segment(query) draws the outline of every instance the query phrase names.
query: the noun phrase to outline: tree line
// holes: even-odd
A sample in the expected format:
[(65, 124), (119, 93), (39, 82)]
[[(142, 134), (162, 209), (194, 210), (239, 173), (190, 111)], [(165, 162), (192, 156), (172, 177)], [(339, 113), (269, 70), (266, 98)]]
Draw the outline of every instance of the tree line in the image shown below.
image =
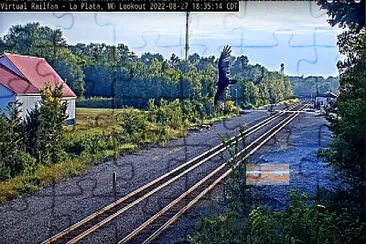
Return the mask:
[[(197, 100), (203, 103), (211, 103), (216, 92), (217, 72), (217, 65), (218, 59), (214, 56), (204, 57), (195, 53), (189, 56), (188, 61), (181, 59), (173, 53), (170, 58), (166, 59), (160, 54), (147, 52), (138, 56), (125, 44), (109, 45), (102, 43), (79, 43), (72, 45), (67, 43), (61, 30), (42, 26), (38, 23), (30, 23), (23, 25), (13, 25), (6, 34), (0, 38), (0, 52), (13, 52), (21, 54), (44, 57), (60, 75), (77, 95), (81, 101), (83, 98), (104, 97), (113, 99), (113, 106), (127, 105), (146, 109), (149, 98), (154, 98), (158, 102), (163, 98), (171, 102), (176, 98)], [(239, 82), (230, 88), (231, 97), (241, 106), (259, 106), (270, 103), (276, 103), (292, 96), (293, 92), (288, 77), (284, 76), (277, 72), (270, 71), (259, 64), (253, 65), (249, 64), (248, 56), (242, 55), (238, 57), (232, 57), (232, 73)], [(78, 103), (80, 105), (93, 106), (92, 101)]]
[(294, 94), (295, 96), (306, 97), (314, 97), (329, 92), (336, 92), (339, 87), (339, 77), (334, 77), (330, 76), (326, 78), (322, 76), (310, 76), (306, 77), (300, 76), (289, 76), (289, 79), (291, 84), (293, 88)]

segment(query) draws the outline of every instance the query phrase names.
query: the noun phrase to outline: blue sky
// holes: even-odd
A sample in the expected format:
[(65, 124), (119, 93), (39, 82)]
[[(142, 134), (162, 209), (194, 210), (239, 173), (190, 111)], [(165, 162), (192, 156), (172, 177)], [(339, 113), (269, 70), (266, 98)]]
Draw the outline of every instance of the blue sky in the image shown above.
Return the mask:
[[(280, 64), (285, 63), (285, 73), (289, 75), (315, 75), (334, 76), (338, 74), (336, 67), (337, 61), (341, 59), (336, 46), (336, 37), (342, 30), (336, 27), (331, 28), (327, 21), (327, 15), (313, 2), (240, 2), (240, 13), (191, 13), (190, 24), (190, 54), (195, 52), (204, 56), (213, 55), (218, 56), (223, 46), (228, 44), (233, 47), (233, 55), (247, 55), (251, 64), (259, 63), (271, 70), (279, 70)], [(62, 29), (67, 40), (70, 44), (97, 42), (103, 42), (111, 44), (123, 43), (128, 45), (132, 51), (140, 55), (145, 52), (158, 52), (163, 54), (165, 58), (169, 58), (173, 52), (182, 58), (184, 54), (185, 13), (121, 13), (0, 13), (0, 35), (4, 35), (12, 25), (33, 22), (39, 22), (52, 28), (58, 28)]]

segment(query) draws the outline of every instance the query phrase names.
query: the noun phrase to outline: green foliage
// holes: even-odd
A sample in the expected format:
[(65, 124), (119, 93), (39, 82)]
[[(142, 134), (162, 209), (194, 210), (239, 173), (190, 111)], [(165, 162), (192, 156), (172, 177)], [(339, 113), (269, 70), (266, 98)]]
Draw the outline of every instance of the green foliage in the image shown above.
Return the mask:
[(61, 53), (56, 60), (52, 62), (54, 68), (57, 72), (66, 82), (69, 86), (75, 93), (79, 97), (83, 96), (85, 90), (84, 85), (85, 85), (84, 78), (84, 72), (80, 63), (81, 62), (80, 58), (74, 55), (67, 49), (63, 49)]
[(53, 90), (49, 84), (41, 91), (41, 99), (40, 106), (36, 106), (26, 117), (24, 121), (23, 135), (26, 149), (32, 156), (36, 158), (37, 163), (44, 164), (55, 163), (65, 156), (62, 147), (62, 127), (64, 124), (67, 117), (66, 114), (67, 104), (61, 101), (62, 97), (62, 85), (55, 87)]
[[(330, 122), (330, 129), (334, 133), (334, 137), (327, 149), (320, 150), (318, 155), (331, 165), (343, 175), (345, 180), (351, 185), (353, 193), (352, 200), (358, 202), (364, 209), (365, 205), (365, 197), (366, 173), (365, 169), (366, 117), (366, 89), (364, 77), (366, 76), (366, 71), (365, 66), (366, 62), (365, 19), (365, 2), (355, 3), (351, 1), (335, 3), (335, 5), (319, 2), (322, 8), (328, 11), (330, 25), (340, 24), (345, 30), (339, 35), (337, 44), (340, 53), (346, 57), (343, 61), (338, 62), (337, 66), (340, 72), (340, 93), (335, 105), (331, 109), (327, 111), (327, 118)], [(364, 215), (362, 219), (366, 219)]]
[[(24, 120), (20, 120), (17, 106), (10, 104), (7, 112), (2, 114), (0, 118), (0, 130), (1, 134), (0, 153), (1, 158), (0, 171), (1, 180), (21, 178), (23, 182), (18, 184), (16, 192), (21, 193), (33, 191), (46, 184), (50, 177), (60, 177), (81, 172), (88, 166), (100, 162), (104, 159), (112, 157), (116, 158), (121, 154), (133, 151), (150, 143), (163, 143), (170, 139), (185, 136), (191, 123), (195, 123), (207, 118), (203, 104), (197, 101), (185, 100), (181, 101), (177, 99), (171, 102), (161, 99), (157, 105), (152, 98), (149, 102), (149, 111), (143, 111), (128, 107), (121, 109), (110, 110), (90, 109), (83, 109), (84, 113), (77, 112), (78, 124), (73, 127), (63, 127), (64, 123), (66, 106), (61, 100), (62, 94), (62, 88), (57, 86), (54, 90), (48, 85), (42, 92), (42, 99), (39, 105), (34, 110), (30, 111)], [(4, 190), (7, 197), (14, 197), (13, 190)], [(34, 175), (45, 170), (49, 173), (34, 178)], [(50, 168), (55, 168), (56, 172), (49, 172)]]
[(189, 239), (191, 243), (243, 243), (245, 238), (240, 227), (240, 223), (234, 221), (237, 219), (232, 218), (227, 215), (221, 215), (215, 218), (205, 218), (201, 219), (197, 227), (197, 232), (192, 236)]
[(235, 77), (239, 82), (235, 85), (230, 87), (230, 92), (232, 99), (238, 103), (241, 107), (246, 108), (262, 106), (270, 103), (275, 104), (287, 99), (293, 96), (293, 92), (292, 87), (289, 81), (288, 77), (282, 75), (277, 72), (271, 72), (267, 70), (263, 67), (258, 65), (253, 66), (251, 65), (246, 65), (244, 70), (237, 69), (239, 70)]
[(329, 92), (329, 91), (334, 92), (339, 88), (339, 77), (331, 77), (331, 76), (325, 79), (321, 76), (309, 76), (307, 77), (291, 76), (289, 77), (288, 77), (290, 81), (294, 91), (294, 94), (297, 96), (313, 97), (313, 98), (317, 95), (323, 94)]
[[(217, 70), (217, 61), (214, 56), (202, 57), (195, 53), (189, 56), (189, 62), (180, 59), (174, 53), (169, 60), (165, 60), (161, 54), (145, 53), (138, 57), (124, 43), (116, 46), (99, 43), (68, 45), (61, 30), (42, 26), (38, 23), (30, 23), (23, 26), (17, 25), (10, 28), (8, 33), (0, 40), (0, 50), (3, 50), (42, 57), (46, 58), (71, 88), (80, 97), (114, 97), (113, 103), (101, 103), (94, 100), (90, 104), (84, 101), (79, 104), (86, 106), (104, 106), (112, 107), (131, 106), (146, 109), (149, 98), (154, 98), (158, 104), (162, 98), (171, 102), (177, 98), (182, 100), (187, 99), (201, 101), (207, 101), (213, 98), (216, 92)], [(232, 73), (241, 78), (241, 82), (230, 88), (233, 100), (233, 88), (238, 90), (238, 104), (249, 104), (256, 106), (278, 102), (292, 95), (292, 91), (287, 79), (277, 72), (271, 72), (260, 65), (250, 65), (247, 56), (232, 57)], [(213, 113), (207, 103), (204, 106), (207, 114)], [(261, 92), (269, 94), (262, 97)]]
[(365, 1), (357, 1), (349, 0), (336, 2), (332, 3), (325, 1), (318, 0), (318, 4), (321, 8), (326, 10), (329, 17), (328, 21), (331, 26), (339, 25), (339, 27), (343, 28), (348, 27), (357, 31), (361, 30), (365, 25)]
[[(300, 195), (297, 191), (292, 191), (290, 195), (290, 205), (285, 210), (277, 211), (264, 206), (258, 205), (256, 198), (250, 190), (250, 186), (246, 185), (246, 161), (241, 166), (234, 168), (230, 178), (227, 182), (229, 191), (228, 206), (223, 213), (218, 216), (208, 217), (201, 219), (194, 234), (189, 237), (190, 243), (261, 243), (265, 244), (270, 243), (365, 243), (365, 224), (354, 218), (347, 209), (332, 205), (333, 211), (324, 205), (319, 203), (319, 201), (324, 202), (325, 194), (320, 193), (320, 199), (310, 202), (305, 193)], [(237, 152), (237, 142), (233, 145), (226, 145), (231, 159)], [(222, 138), (223, 142), (227, 142), (227, 138)], [(344, 195), (340, 196), (342, 200)]]
[(364, 234), (365, 226), (358, 221), (353, 219), (351, 215), (345, 210), (338, 214), (328, 210), (325, 206), (312, 202), (310, 206), (306, 206), (306, 195), (300, 195), (296, 192), (292, 192), (290, 197), (291, 203), (290, 207), (283, 212), (274, 211), (263, 207), (257, 207), (250, 213), (249, 217), (250, 239), (252, 243), (364, 243), (365, 239)]
[(346, 209), (342, 209), (339, 213), (330, 211), (323, 205), (313, 202), (309, 205), (305, 194), (299, 195), (295, 190), (290, 197), (290, 205), (285, 211), (276, 211), (263, 206), (256, 207), (251, 210), (248, 218), (248, 222), (244, 221), (246, 217), (238, 214), (233, 209), (213, 218), (205, 218), (200, 220), (196, 233), (190, 237), (191, 243), (261, 243), (265, 244), (270, 243), (365, 243), (365, 224), (360, 222), (352, 217)]
[(35, 159), (30, 156), (25, 150), (22, 126), (19, 114), (20, 112), (19, 108), (20, 104), (18, 102), (14, 103), (10, 102), (7, 107), (7, 110), (0, 114), (0, 180), (5, 180), (15, 176), (21, 172), (26, 168), (30, 168), (34, 167), (35, 163)]
[(0, 180), (5, 180), (14, 177), (23, 172), (33, 172), (37, 167), (37, 165), (55, 163), (65, 158), (65, 153), (63, 149), (63, 144), (62, 129), (66, 117), (65, 113), (67, 105), (61, 101), (62, 95), (62, 85), (58, 86), (53, 89), (48, 84), (41, 92), (41, 101), (39, 106), (37, 105), (35, 109), (29, 112), (24, 119), (21, 118), (19, 109), (20, 103), (9, 103), (6, 111), (0, 114)]
[(148, 126), (148, 122), (146, 116), (146, 114), (138, 110), (131, 108), (126, 108), (119, 114), (122, 128), (123, 132), (133, 142), (137, 144), (141, 142), (140, 141), (142, 135), (146, 130)]
[[(180, 101), (177, 99), (169, 103), (169, 102), (161, 98), (159, 106), (154, 104), (154, 100), (152, 98), (149, 102), (149, 110), (150, 116), (149, 114), (150, 121), (154, 121), (162, 128), (166, 126), (170, 127), (174, 129), (184, 128), (185, 119), (188, 123), (187, 116), (183, 114), (183, 107)], [(186, 101), (184, 105), (188, 106), (184, 110), (187, 111), (193, 111), (192, 104)], [(192, 117), (192, 113), (187, 115)], [(192, 121), (194, 119), (191, 117)]]
[(230, 114), (230, 113), (235, 114), (239, 115), (237, 114), (239, 114), (239, 109), (235, 106), (233, 101), (227, 101), (225, 105), (225, 111), (223, 112)]

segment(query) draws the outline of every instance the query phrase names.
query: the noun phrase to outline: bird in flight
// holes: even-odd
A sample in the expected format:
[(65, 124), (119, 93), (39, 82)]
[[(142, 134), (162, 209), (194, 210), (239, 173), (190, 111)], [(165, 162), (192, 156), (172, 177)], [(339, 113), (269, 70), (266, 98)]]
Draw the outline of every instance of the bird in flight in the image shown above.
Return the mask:
[(234, 84), (238, 81), (236, 80), (231, 78), (230, 69), (230, 62), (231, 46), (227, 45), (226, 45), (221, 53), (218, 63), (218, 69), (219, 73), (217, 85), (217, 91), (214, 100), (215, 107), (220, 110), (224, 110), (228, 85), (230, 84)]

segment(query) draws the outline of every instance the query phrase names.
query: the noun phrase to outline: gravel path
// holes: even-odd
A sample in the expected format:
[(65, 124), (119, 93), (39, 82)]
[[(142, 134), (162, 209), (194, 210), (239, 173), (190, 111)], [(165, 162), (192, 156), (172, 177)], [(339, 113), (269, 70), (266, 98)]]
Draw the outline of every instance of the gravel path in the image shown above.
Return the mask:
[[(321, 116), (315, 113), (302, 113), (299, 117), (283, 130), (252, 156), (250, 158), (250, 163), (283, 164), (289, 164), (290, 174), (289, 179), (291, 184), (287, 185), (254, 186), (252, 192), (263, 196), (264, 203), (278, 209), (284, 209), (289, 203), (289, 191), (294, 189), (311, 194), (316, 192), (317, 187), (324, 187), (327, 189), (334, 189), (342, 185), (331, 167), (326, 167), (326, 164), (316, 157), (316, 153), (319, 148), (325, 148), (331, 139), (331, 132), (327, 129), (328, 122)], [(221, 187), (216, 188), (207, 198), (201, 201), (196, 205), (186, 214), (171, 228), (164, 233), (157, 241), (159, 243), (182, 243), (187, 241), (187, 236), (193, 233), (200, 217), (207, 216), (215, 216), (222, 211), (225, 204), (223, 199), (224, 193), (224, 189), (221, 184)]]
[[(170, 141), (166, 147), (155, 147), (122, 157), (115, 161), (110, 161), (94, 167), (89, 171), (79, 176), (70, 178), (64, 182), (46, 188), (35, 195), (12, 201), (5, 205), (0, 206), (0, 237), (1, 243), (38, 243), (44, 240), (110, 203), (117, 197), (121, 197), (142, 185), (147, 183), (161, 175), (212, 147), (220, 143), (218, 136), (227, 133), (232, 136), (238, 133), (241, 125), (258, 122), (269, 115), (266, 111), (250, 111), (243, 115), (223, 121), (216, 122), (210, 129), (199, 132), (189, 132), (188, 137), (176, 140)], [(91, 237), (84, 239), (82, 243), (115, 243), (123, 234), (152, 213), (165, 203), (176, 197), (180, 190), (184, 190), (192, 184), (198, 175), (202, 174), (215, 165), (213, 164), (199, 170), (193, 175), (188, 175), (159, 195), (145, 201), (139, 208), (133, 209), (130, 214), (120, 218), (114, 223), (105, 226)], [(112, 176), (115, 171), (117, 175), (116, 193), (112, 191)]]

